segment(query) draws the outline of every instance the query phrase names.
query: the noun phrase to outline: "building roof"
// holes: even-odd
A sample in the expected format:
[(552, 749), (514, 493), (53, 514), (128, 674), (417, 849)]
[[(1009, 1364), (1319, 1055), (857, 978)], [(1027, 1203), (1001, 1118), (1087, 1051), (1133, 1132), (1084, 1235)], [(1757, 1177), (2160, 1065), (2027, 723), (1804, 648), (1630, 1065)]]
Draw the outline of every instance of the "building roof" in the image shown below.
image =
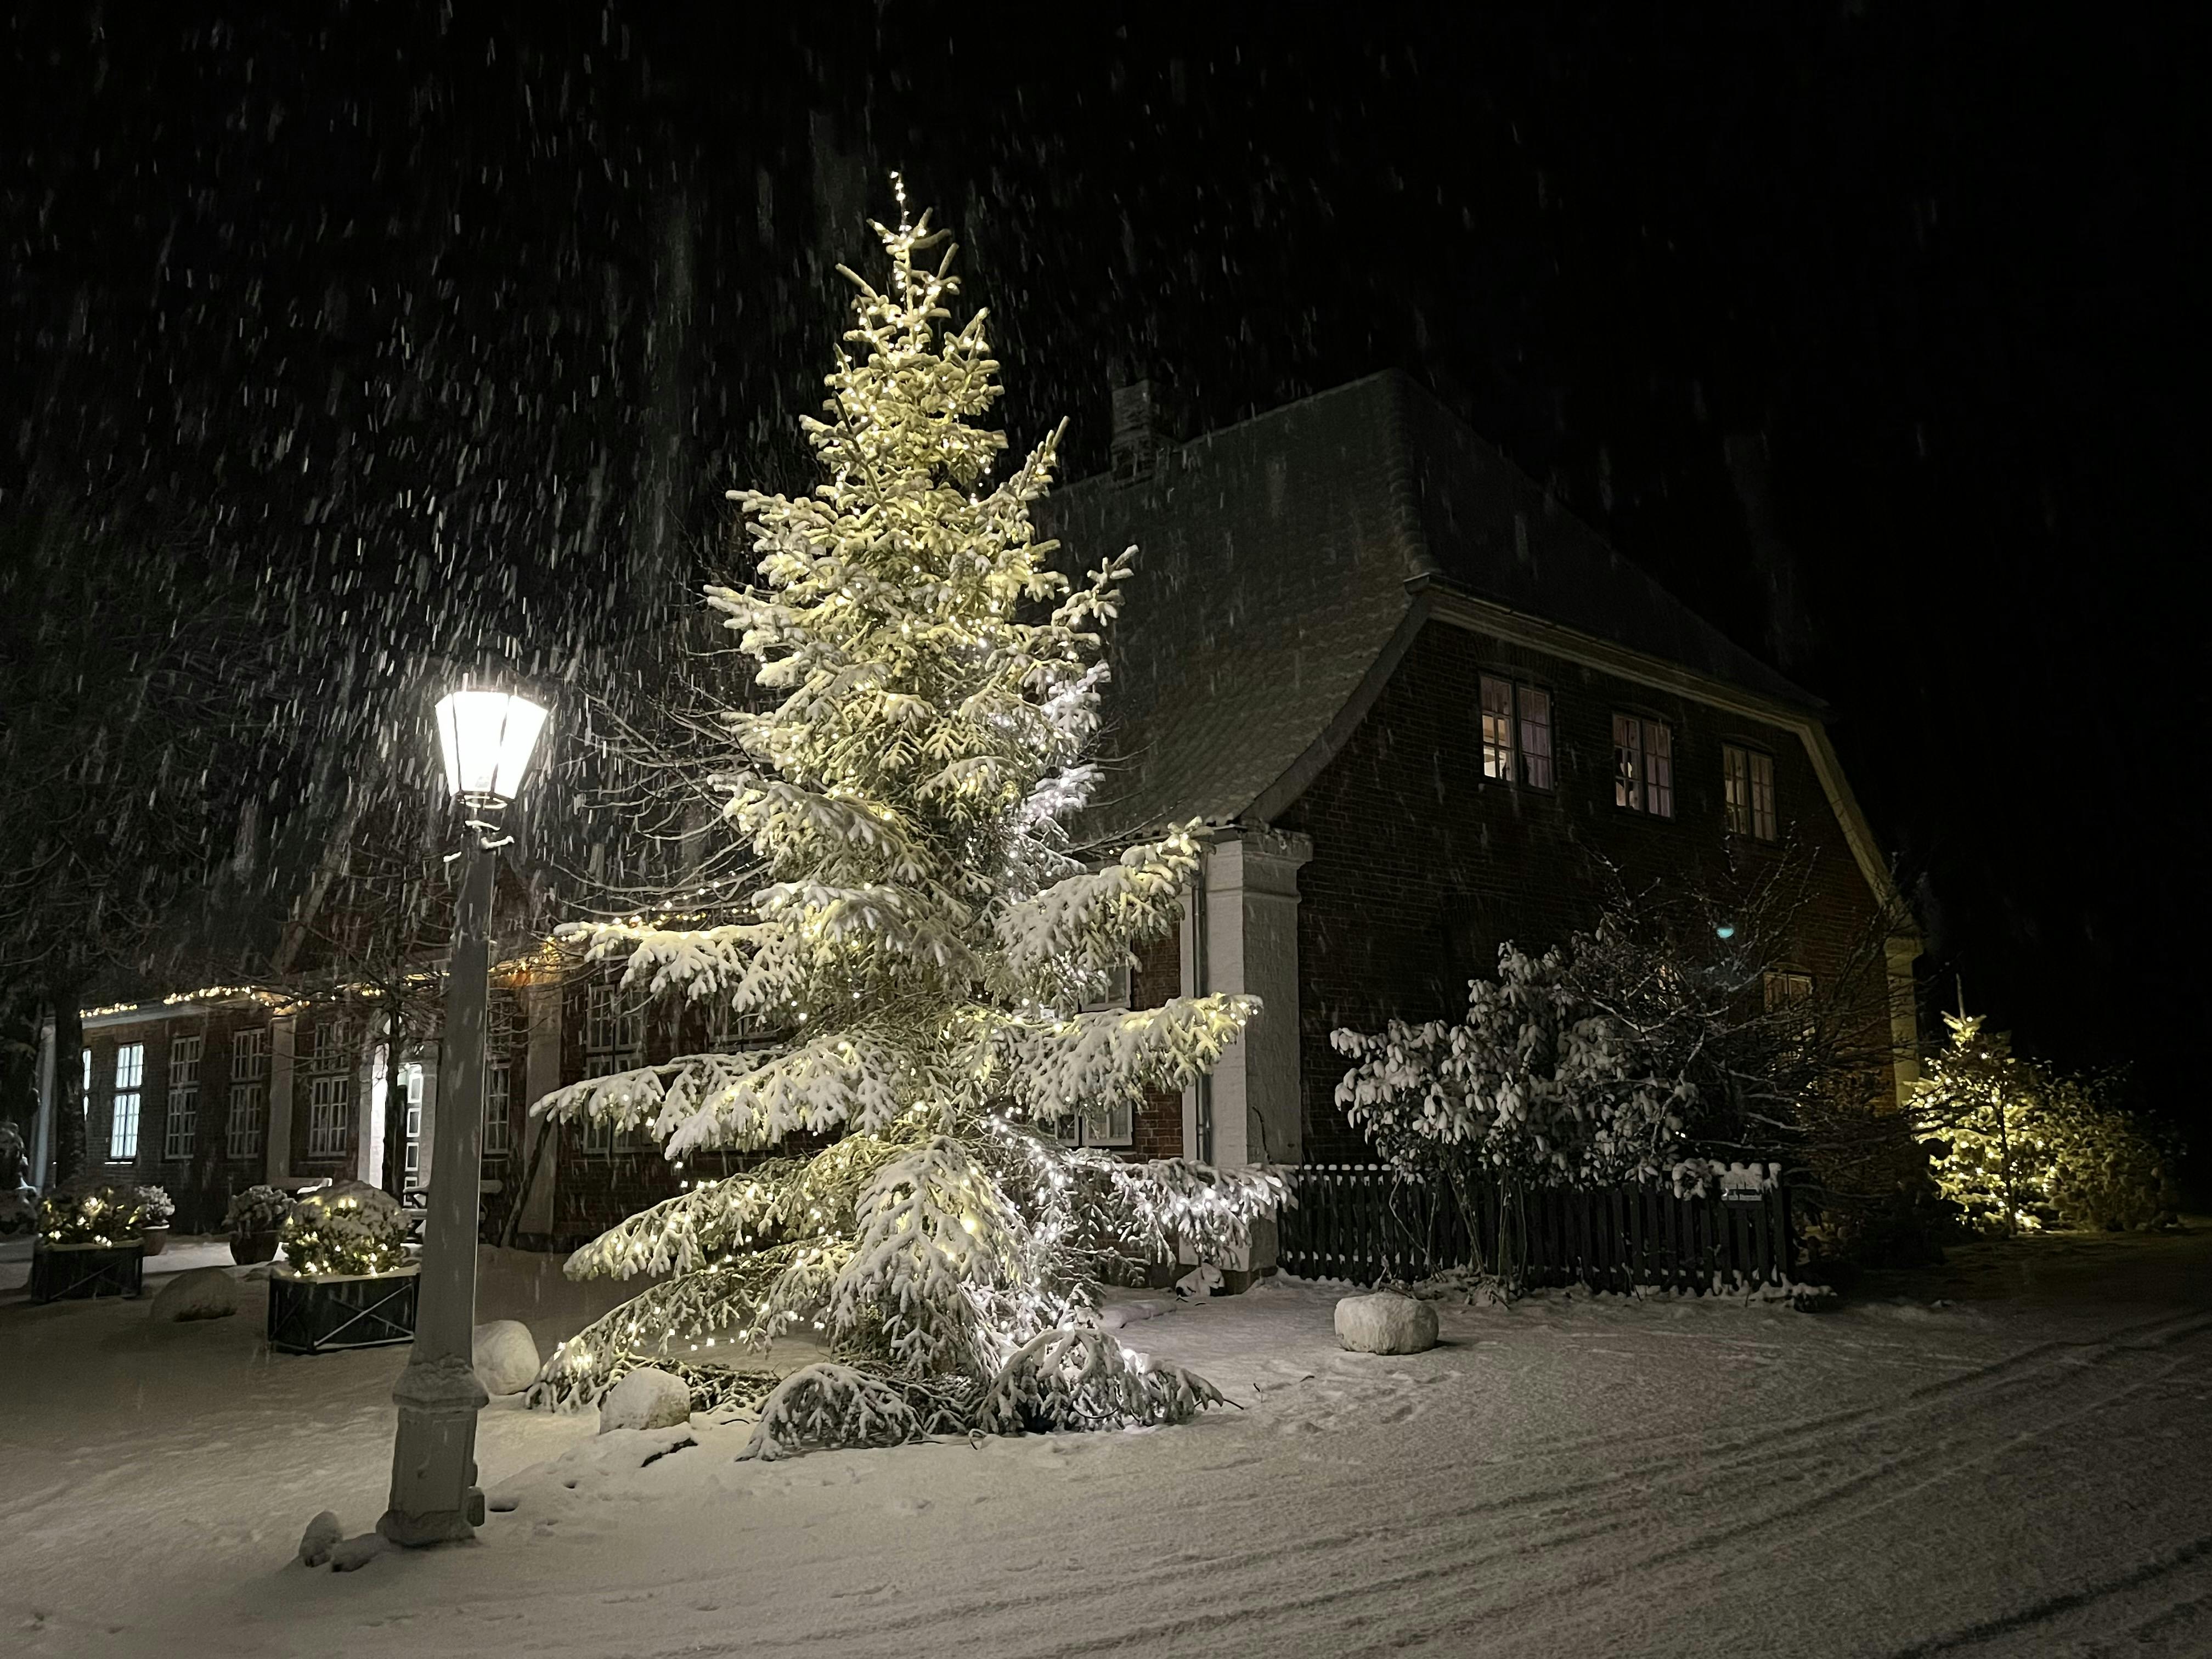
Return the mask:
[(1726, 638), (1610, 547), (1407, 376), (1390, 370), (1164, 451), (1152, 477), (1127, 485), (1101, 476), (1076, 483), (1039, 504), (1040, 528), (1062, 540), (1065, 568), (1091, 568), (1133, 543), (1139, 551), (1110, 653), (1114, 678), (1105, 696), (1107, 774), (1087, 829), (1109, 839), (1195, 817), (1224, 823), (1279, 810), (1310, 779), (1304, 763), (1334, 745), (1331, 732), (1363, 708), (1426, 614), (1419, 591), (1436, 584), (1669, 662), (1817, 718), (1820, 702)]

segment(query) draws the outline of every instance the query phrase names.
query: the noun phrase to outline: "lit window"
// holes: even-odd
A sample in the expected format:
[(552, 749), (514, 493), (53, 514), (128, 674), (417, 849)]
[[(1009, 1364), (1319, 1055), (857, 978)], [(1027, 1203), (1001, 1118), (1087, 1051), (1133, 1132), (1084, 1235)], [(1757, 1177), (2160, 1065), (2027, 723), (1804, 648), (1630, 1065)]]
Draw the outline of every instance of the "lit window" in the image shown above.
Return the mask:
[(118, 1046), (116, 1054), (108, 1145), (109, 1162), (128, 1162), (137, 1158), (145, 1048), (143, 1043)]
[(1485, 778), (1504, 781), (1519, 781), (1538, 789), (1550, 789), (1553, 783), (1553, 720), (1548, 692), (1540, 688), (1486, 674), (1480, 678), (1482, 765)]
[(1764, 1006), (1770, 1011), (1801, 1006), (1811, 1001), (1814, 992), (1814, 981), (1809, 974), (1787, 970), (1770, 970), (1764, 975)]
[(1615, 752), (1615, 801), (1617, 806), (1671, 818), (1673, 806), (1671, 730), (1665, 722), (1616, 713), (1613, 717), (1613, 738)]
[(200, 1036), (173, 1036), (170, 1046), (168, 1105), (164, 1124), (163, 1156), (166, 1160), (189, 1160), (194, 1154), (198, 1133), (198, 1076), (203, 1040)]
[(1512, 689), (1510, 682), (1485, 675), (1480, 678), (1482, 752), (1484, 775), (1490, 779), (1510, 781), (1513, 775)]
[(1760, 840), (1774, 840), (1778, 832), (1773, 760), (1770, 755), (1735, 745), (1723, 745), (1724, 792), (1728, 829), (1732, 834), (1750, 835)]

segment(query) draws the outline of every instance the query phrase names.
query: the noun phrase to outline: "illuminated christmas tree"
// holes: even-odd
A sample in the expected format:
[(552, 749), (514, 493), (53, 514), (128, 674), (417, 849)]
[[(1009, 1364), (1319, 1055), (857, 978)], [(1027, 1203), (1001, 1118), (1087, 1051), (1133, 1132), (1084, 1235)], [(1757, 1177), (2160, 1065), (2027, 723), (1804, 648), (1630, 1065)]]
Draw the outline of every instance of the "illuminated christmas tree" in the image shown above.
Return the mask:
[(707, 590), (775, 707), (746, 707), (735, 689), (718, 715), (728, 750), (709, 779), (726, 826), (763, 872), (734, 915), (710, 925), (594, 924), (571, 932), (595, 958), (625, 960), (627, 986), (711, 1006), (780, 1034), (763, 1047), (690, 1055), (557, 1091), (538, 1109), (645, 1133), (678, 1162), (714, 1148), (765, 1152), (799, 1135), (830, 1140), (690, 1188), (613, 1228), (569, 1261), (571, 1275), (670, 1275), (562, 1346), (539, 1392), (558, 1402), (591, 1400), (638, 1363), (696, 1364), (803, 1332), (837, 1357), (793, 1374), (766, 1403), (757, 1449), (881, 1443), (946, 1427), (1099, 1426), (1181, 1419), (1218, 1396), (1202, 1380), (1133, 1355), (1090, 1321), (1097, 1284), (1146, 1260), (1225, 1259), (1284, 1194), (1276, 1176), (1172, 1159), (1139, 1164), (1061, 1145), (1041, 1126), (1185, 1085), (1211, 1068), (1258, 1006), (1249, 997), (1183, 998), (1152, 1009), (1095, 1011), (1136, 941), (1172, 927), (1200, 854), (1192, 833), (1175, 833), (1092, 869), (1073, 858), (1063, 821), (1088, 798), (1104, 625), (1113, 618), (1131, 553), (1108, 559), (1078, 584), (1048, 568), (1028, 515), (1053, 475), (1057, 432), (994, 484), (1006, 440), (979, 424), (1000, 395), (980, 313), (952, 330), (951, 249), (933, 267), (915, 261), (942, 238), (907, 220), (878, 227), (891, 269), (880, 291), (854, 276), (856, 322), (830, 377), (825, 418), (802, 422), (827, 478), (807, 497), (738, 492), (758, 558), (754, 586)]

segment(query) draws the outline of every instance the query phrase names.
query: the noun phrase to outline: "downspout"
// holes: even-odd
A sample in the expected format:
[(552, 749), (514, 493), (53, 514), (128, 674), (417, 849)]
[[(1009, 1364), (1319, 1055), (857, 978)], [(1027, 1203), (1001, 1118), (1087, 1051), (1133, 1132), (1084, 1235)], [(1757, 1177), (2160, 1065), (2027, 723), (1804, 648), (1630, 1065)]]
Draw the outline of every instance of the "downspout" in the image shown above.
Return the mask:
[[(1208, 993), (1208, 909), (1205, 862), (1210, 848), (1203, 847), (1193, 884), (1192, 941), (1193, 996), (1202, 997)], [(1197, 1161), (1210, 1164), (1213, 1159), (1213, 1128), (1211, 1072), (1200, 1073), (1195, 1084), (1194, 1109)]]

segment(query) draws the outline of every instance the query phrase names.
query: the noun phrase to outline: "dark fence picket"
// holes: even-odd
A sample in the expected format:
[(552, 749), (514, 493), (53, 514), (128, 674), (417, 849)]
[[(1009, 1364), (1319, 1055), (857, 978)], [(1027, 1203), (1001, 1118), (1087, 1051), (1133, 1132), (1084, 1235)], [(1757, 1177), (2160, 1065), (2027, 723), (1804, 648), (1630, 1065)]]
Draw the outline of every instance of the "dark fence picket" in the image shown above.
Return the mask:
[(1468, 1191), (1471, 1215), (1462, 1215), (1449, 1188), (1376, 1165), (1307, 1165), (1288, 1172), (1297, 1201), (1280, 1218), (1278, 1250), (1283, 1269), (1294, 1276), (1357, 1280), (1418, 1279), (1468, 1261), (1478, 1238), (1489, 1267), (1501, 1234), (1516, 1221), (1524, 1239), (1524, 1273), (1532, 1285), (1582, 1285), (1620, 1292), (1646, 1285), (1702, 1292), (1719, 1285), (1773, 1285), (1786, 1281), (1796, 1266), (1790, 1195), (1785, 1187), (1765, 1182), (1756, 1196), (1729, 1196), (1719, 1186), (1679, 1194), (1660, 1184), (1588, 1189), (1536, 1188), (1519, 1196), (1517, 1217), (1507, 1218), (1495, 1182), (1476, 1182)]

